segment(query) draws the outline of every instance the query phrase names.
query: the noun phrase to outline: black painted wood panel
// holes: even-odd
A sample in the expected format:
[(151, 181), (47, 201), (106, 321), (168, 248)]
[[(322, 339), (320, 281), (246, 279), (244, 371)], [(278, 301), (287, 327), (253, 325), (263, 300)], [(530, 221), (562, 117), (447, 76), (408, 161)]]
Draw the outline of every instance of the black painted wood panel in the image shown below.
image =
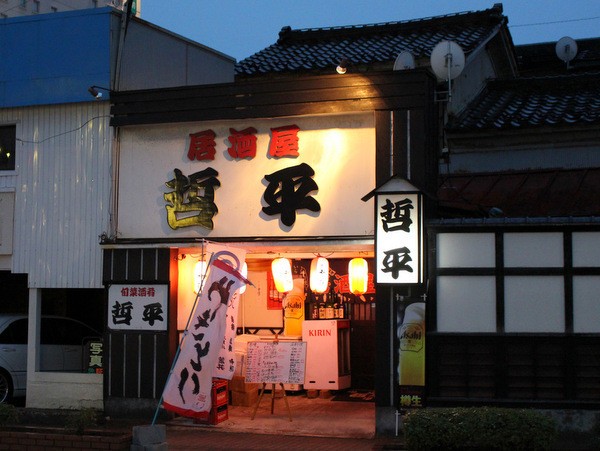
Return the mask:
[(430, 74), (426, 71), (370, 75), (330, 76), (294, 78), (256, 82), (240, 82), (229, 84), (155, 91), (154, 90), (114, 93), (111, 126), (125, 125), (210, 120), (290, 116), (294, 115), (422, 108), (432, 104), (432, 91), (434, 83)]
[(105, 353), (108, 358), (104, 360), (108, 367), (105, 370), (104, 384), (108, 389), (107, 396), (118, 397), (122, 397), (124, 393), (124, 387), (122, 374), (124, 366), (123, 362), (124, 348), (124, 334), (107, 332), (108, 338), (105, 347)]
[[(107, 327), (105, 346), (105, 396), (113, 398), (143, 398), (150, 399), (160, 397), (170, 368), (170, 361), (169, 336), (168, 332), (112, 331)], [(103, 277), (105, 285), (118, 284), (170, 284), (172, 254), (170, 249), (109, 249), (104, 251)], [(176, 315), (174, 308), (175, 300), (170, 299), (170, 315)]]
[(428, 335), (428, 370), (427, 375), (428, 403), (435, 405), (455, 405), (467, 402), (472, 403), (515, 405), (536, 403), (543, 406), (583, 407), (582, 401), (588, 407), (600, 408), (600, 336), (573, 335), (567, 339), (560, 336), (535, 336), (524, 334), (490, 335), (466, 334), (445, 334), (437, 333)]
[(128, 281), (132, 282), (141, 280), (141, 272), (142, 250), (140, 249), (131, 249), (127, 251), (127, 277)]

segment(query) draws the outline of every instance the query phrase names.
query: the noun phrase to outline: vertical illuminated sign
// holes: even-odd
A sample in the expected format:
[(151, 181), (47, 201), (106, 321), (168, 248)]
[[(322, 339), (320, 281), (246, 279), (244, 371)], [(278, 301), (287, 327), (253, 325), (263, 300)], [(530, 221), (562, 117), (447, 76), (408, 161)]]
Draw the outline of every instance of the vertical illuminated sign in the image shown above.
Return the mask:
[(376, 227), (376, 281), (380, 284), (417, 284), (423, 282), (423, 258), (422, 195), (415, 191), (412, 192), (377, 192), (375, 217)]

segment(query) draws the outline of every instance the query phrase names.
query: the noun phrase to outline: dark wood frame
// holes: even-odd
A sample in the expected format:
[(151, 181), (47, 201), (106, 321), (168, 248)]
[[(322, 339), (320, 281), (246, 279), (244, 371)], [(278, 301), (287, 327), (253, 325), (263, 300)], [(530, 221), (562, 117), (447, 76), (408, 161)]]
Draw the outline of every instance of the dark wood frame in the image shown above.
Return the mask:
[[(585, 226), (553, 225), (532, 227), (513, 223), (513, 225), (469, 227), (461, 226), (429, 226), (429, 235), (431, 287), (427, 311), (427, 405), (521, 405), (551, 408), (584, 408), (597, 409), (600, 405), (600, 334), (573, 333), (573, 277), (580, 275), (600, 275), (600, 267), (572, 267), (572, 234), (576, 231), (599, 231), (599, 226)], [(560, 275), (564, 277), (565, 333), (507, 333), (504, 329), (504, 277), (511, 275)], [(497, 333), (446, 333), (437, 331), (436, 278), (441, 275), (487, 275), (496, 277), (496, 307)], [(564, 264), (562, 268), (505, 268), (503, 260), (503, 234), (517, 232), (563, 232)], [(435, 268), (436, 235), (443, 232), (495, 233), (496, 268)]]

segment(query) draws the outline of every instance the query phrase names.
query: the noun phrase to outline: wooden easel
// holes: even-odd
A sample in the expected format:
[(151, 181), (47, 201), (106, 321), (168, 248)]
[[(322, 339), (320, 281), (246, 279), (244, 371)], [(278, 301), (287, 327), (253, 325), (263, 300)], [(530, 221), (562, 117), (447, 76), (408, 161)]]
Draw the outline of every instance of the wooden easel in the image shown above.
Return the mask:
[[(254, 420), (257, 411), (265, 391), (267, 383), (263, 382), (259, 397), (252, 413), (251, 420)], [(283, 393), (283, 397), (287, 408), (288, 413), (289, 421), (292, 422), (291, 412), (283, 383), (279, 383)], [(274, 414), (274, 410), (275, 392), (276, 384), (272, 382), (271, 387), (271, 414)], [(274, 339), (274, 343), (277, 344), (278, 342), (278, 335), (276, 334)]]

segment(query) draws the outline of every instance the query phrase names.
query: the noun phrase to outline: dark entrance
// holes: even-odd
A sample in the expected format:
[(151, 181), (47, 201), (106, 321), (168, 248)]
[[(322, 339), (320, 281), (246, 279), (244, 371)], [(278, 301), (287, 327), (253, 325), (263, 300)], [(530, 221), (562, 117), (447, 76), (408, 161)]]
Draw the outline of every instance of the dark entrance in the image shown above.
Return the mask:
[(0, 313), (13, 313), (26, 314), (28, 311), (28, 299), (27, 276), (26, 274), (14, 274), (7, 271), (0, 271), (0, 287), (2, 287), (2, 291), (0, 295), (0, 301), (1, 309)]
[(350, 344), (351, 356), (352, 387), (358, 389), (373, 389), (375, 385), (374, 375), (375, 363), (375, 315), (376, 311), (374, 302), (368, 302), (362, 303), (352, 303)]

